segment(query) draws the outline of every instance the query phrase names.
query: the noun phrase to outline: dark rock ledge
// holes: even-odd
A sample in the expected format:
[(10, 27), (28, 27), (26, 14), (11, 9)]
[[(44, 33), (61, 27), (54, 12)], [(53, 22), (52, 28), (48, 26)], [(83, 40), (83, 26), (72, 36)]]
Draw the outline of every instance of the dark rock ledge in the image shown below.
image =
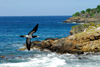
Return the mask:
[(61, 23), (87, 23), (92, 22), (96, 22), (100, 21), (100, 19), (96, 18), (98, 19), (94, 18), (84, 18), (86, 19), (79, 17), (73, 17), (75, 18), (72, 17), (70, 18), (69, 18)]
[[(33, 41), (32, 44), (31, 49), (37, 48), (43, 51), (45, 49), (47, 49), (53, 52), (56, 52), (62, 54), (67, 53), (76, 54), (81, 55), (79, 54), (84, 54), (84, 52), (100, 52), (100, 27), (95, 27), (94, 29), (94, 26), (91, 30), (90, 26), (88, 29), (84, 29), (86, 30), (80, 33), (75, 34), (67, 36), (66, 38), (60, 38), (62, 39), (56, 38), (48, 38), (42, 41)], [(20, 50), (25, 50), (26, 48), (27, 47), (19, 49)]]
[[(60, 38), (62, 39), (56, 38), (48, 38), (42, 41), (33, 41), (32, 44), (31, 49), (37, 48), (43, 51), (45, 49), (47, 49), (53, 52), (56, 52), (62, 54), (66, 53), (77, 54), (83, 54), (84, 52), (79, 49), (77, 49), (73, 43), (73, 42), (66, 38)], [(27, 47), (19, 49), (20, 50), (25, 50), (26, 48)], [(65, 41), (67, 40), (70, 42)], [(69, 37), (69, 36), (68, 35), (68, 37)], [(25, 47), (25, 44), (24, 45)]]

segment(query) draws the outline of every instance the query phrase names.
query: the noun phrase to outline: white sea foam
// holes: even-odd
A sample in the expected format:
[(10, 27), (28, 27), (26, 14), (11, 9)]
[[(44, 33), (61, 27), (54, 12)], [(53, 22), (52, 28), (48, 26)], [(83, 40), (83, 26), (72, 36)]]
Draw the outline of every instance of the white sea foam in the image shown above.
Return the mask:
[(65, 60), (58, 57), (57, 57), (55, 53), (51, 53), (53, 54), (44, 55), (40, 55), (34, 58), (31, 58), (30, 61), (26, 62), (14, 63), (5, 63), (0, 65), (0, 67), (55, 67), (62, 66), (66, 64)]
[(71, 23), (75, 23), (77, 22), (73, 22)]
[[(99, 61), (100, 63), (99, 59), (100, 61), (99, 57), (100, 58), (98, 55), (87, 55), (83, 54), (85, 55), (80, 55), (66, 54), (61, 55), (59, 54), (54, 53), (50, 53), (48, 54), (35, 54), (33, 58), (26, 58), (30, 61), (25, 62), (13, 63), (6, 63), (0, 64), (0, 67), (99, 67), (100, 66)], [(78, 59), (79, 57), (83, 59)]]

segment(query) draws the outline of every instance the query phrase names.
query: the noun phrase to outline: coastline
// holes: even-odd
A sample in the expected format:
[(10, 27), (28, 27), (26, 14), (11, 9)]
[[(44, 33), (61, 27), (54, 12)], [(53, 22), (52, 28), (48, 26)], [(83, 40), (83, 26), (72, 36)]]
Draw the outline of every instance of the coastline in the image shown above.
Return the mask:
[(73, 17), (69, 18), (61, 23), (84, 23), (95, 22), (99, 22), (100, 20), (100, 19), (94, 18), (86, 18), (76, 17)]
[[(31, 49), (32, 49), (36, 48), (41, 50), (42, 51), (45, 49), (50, 50), (50, 51), (62, 54), (66, 53), (75, 54), (79, 54), (77, 55), (84, 54), (84, 52), (100, 52), (100, 44), (99, 46), (100, 40), (100, 26), (98, 26), (99, 24), (93, 26), (92, 24), (92, 27), (90, 22), (89, 24), (91, 25), (87, 25), (90, 26), (86, 28), (80, 32), (74, 33), (73, 34), (73, 30), (70, 31), (70, 35), (64, 38), (58, 39), (60, 38), (48, 38), (42, 41), (33, 41), (32, 44)], [(20, 50), (25, 50), (26, 48), (27, 47), (19, 49)], [(24, 46), (26, 46), (25, 44)]]

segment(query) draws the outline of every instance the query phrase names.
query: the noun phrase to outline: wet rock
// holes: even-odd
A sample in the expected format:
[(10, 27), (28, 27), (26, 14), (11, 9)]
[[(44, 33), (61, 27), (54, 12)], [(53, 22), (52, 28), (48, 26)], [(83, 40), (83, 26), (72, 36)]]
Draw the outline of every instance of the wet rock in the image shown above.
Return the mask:
[(78, 59), (82, 59), (80, 56)]
[(18, 49), (20, 51), (28, 49), (25, 47), (26, 48), (22, 48)]
[(53, 41), (54, 40), (45, 40), (41, 42), (43, 48), (47, 48), (51, 46)]
[(17, 57), (21, 58), (23, 57), (19, 56)]
[(52, 51), (60, 52), (64, 52), (63, 46), (64, 48), (64, 42), (65, 38), (61, 38), (63, 39), (56, 40), (53, 42), (51, 47)]
[(0, 58), (5, 58), (4, 54), (3, 56), (0, 56)]
[(15, 55), (9, 55), (11, 57)]
[(61, 23), (75, 23), (73, 22), (78, 23), (83, 23), (88, 22), (86, 23), (91, 22), (95, 22), (100, 21), (98, 18), (86, 18), (88, 19), (84, 18), (86, 19), (79, 17), (73, 17), (69, 18)]
[(4, 58), (7, 60), (8, 60), (8, 58)]
[(52, 41), (57, 40), (60, 38), (48, 38), (44, 40), (54, 40)]
[(31, 44), (31, 48), (33, 48), (35, 46), (41, 47), (42, 46), (41, 41), (32, 41)]
[(70, 35), (73, 35), (73, 30), (71, 30), (70, 33)]
[(91, 35), (90, 38), (91, 41), (95, 40), (95, 36)]

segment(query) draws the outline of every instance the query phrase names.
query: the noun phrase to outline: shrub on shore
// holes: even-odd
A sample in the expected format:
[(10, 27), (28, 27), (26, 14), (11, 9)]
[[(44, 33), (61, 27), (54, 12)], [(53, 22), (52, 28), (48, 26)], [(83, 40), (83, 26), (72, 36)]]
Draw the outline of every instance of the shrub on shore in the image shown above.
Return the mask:
[(83, 24), (72, 26), (71, 29), (73, 30), (73, 34), (82, 32), (86, 29), (88, 28), (91, 29), (95, 27), (95, 28), (100, 27), (100, 22), (91, 22)]
[(92, 9), (89, 8), (85, 10), (83, 10), (80, 12), (76, 12), (76, 13), (72, 15), (72, 17), (76, 17), (87, 18), (100, 18), (100, 15), (97, 14), (100, 14), (100, 6), (99, 4), (96, 8), (92, 8)]

